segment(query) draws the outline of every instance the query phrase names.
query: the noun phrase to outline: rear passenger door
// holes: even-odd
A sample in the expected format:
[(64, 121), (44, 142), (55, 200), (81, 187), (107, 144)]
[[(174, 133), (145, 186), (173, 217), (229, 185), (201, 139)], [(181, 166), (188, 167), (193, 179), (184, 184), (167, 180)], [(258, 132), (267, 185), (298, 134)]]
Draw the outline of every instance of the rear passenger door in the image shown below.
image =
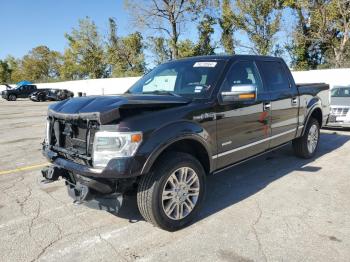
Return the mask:
[(263, 60), (258, 62), (259, 70), (263, 79), (264, 85), (269, 91), (271, 100), (271, 131), (270, 148), (274, 147), (289, 141), (295, 137), (298, 124), (299, 99), (298, 92), (295, 86), (289, 78), (289, 74), (284, 63), (274, 60)]

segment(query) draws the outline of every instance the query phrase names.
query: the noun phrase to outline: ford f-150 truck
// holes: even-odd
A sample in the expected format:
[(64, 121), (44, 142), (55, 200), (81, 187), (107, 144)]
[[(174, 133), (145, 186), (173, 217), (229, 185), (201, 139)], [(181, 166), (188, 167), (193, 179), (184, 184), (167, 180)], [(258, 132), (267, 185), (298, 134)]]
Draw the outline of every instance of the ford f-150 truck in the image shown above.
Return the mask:
[(120, 195), (136, 188), (138, 208), (144, 219), (165, 230), (173, 231), (182, 228), (192, 221), (203, 204), (206, 187), (206, 175), (217, 173), (224, 169), (291, 142), (297, 157), (310, 158), (314, 156), (318, 146), (320, 137), (320, 128), (327, 120), (329, 113), (329, 86), (325, 84), (314, 84), (296, 85), (288, 68), (282, 59), (273, 57), (234, 55), (236, 56), (216, 56), (196, 57), (173, 61), (160, 65), (137, 81), (125, 94), (117, 96), (95, 96), (74, 98), (51, 105), (48, 110), (46, 138), (43, 143), (43, 153), (53, 165), (41, 171), (47, 182), (54, 181), (61, 177), (65, 179), (69, 194), (78, 202), (114, 212), (120, 203)]

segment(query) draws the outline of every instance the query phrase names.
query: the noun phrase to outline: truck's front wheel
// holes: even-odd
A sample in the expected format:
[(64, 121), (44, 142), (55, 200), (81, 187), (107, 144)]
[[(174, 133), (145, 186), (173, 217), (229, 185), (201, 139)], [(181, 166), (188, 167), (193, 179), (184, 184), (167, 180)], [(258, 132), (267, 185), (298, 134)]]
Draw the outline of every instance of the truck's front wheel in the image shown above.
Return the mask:
[(203, 201), (205, 192), (205, 173), (203, 168), (199, 161), (189, 154), (175, 152), (164, 155), (157, 163), (153, 169), (152, 172), (142, 177), (138, 187), (137, 200), (140, 212), (144, 219), (163, 229), (170, 231), (174, 231), (184, 227), (194, 219)]

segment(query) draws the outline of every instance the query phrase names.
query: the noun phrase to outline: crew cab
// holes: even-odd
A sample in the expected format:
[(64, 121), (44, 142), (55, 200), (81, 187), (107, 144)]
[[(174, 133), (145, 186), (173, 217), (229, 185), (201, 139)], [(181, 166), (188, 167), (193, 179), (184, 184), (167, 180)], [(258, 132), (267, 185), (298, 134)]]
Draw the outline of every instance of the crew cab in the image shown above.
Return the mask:
[(53, 104), (48, 109), (46, 138), (43, 143), (43, 153), (52, 164), (41, 172), (48, 182), (64, 178), (70, 195), (76, 202), (111, 211), (118, 210), (122, 195), (136, 187), (138, 208), (144, 219), (165, 230), (174, 231), (187, 225), (193, 220), (203, 204), (206, 188), (206, 175), (215, 174), (227, 168), (291, 142), (297, 157), (310, 158), (314, 156), (318, 146), (320, 137), (320, 128), (327, 120), (329, 113), (329, 86), (325, 84), (314, 84), (296, 85), (288, 68), (283, 60), (275, 57), (234, 55), (236, 56), (214, 56), (196, 57), (173, 61), (160, 65), (137, 81), (125, 94), (117, 96), (95, 96), (74, 98)]
[(31, 93), (35, 92), (37, 90), (37, 86), (36, 85), (28, 84), (24, 84), (26, 85), (22, 85), (15, 88), (9, 89), (6, 90), (1, 93), (3, 99), (5, 99), (9, 101), (16, 101), (18, 97), (19, 98), (27, 98), (29, 97)]

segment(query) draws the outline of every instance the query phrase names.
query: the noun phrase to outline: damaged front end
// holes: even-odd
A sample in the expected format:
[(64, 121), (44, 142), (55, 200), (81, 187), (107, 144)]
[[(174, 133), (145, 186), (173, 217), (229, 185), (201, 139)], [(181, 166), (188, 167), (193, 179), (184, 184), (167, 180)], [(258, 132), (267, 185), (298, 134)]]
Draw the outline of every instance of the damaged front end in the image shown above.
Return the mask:
[(99, 122), (79, 119), (70, 120), (66, 119), (64, 120), (49, 116), (48, 118), (46, 139), (43, 144), (43, 153), (52, 163), (52, 165), (42, 170), (42, 174), (46, 183), (56, 181), (61, 178), (63, 178), (67, 187), (68, 194), (72, 197), (75, 204), (85, 204), (92, 208), (104, 210), (117, 213), (122, 203), (122, 193), (117, 190), (118, 183), (115, 179), (102, 177), (103, 169), (97, 169), (93, 167), (92, 156), (95, 133), (99, 130)]
[[(69, 195), (73, 198), (75, 204), (79, 204), (83, 203), (93, 208), (105, 210), (112, 212), (117, 212), (121, 205), (122, 188), (126, 186), (123, 178), (127, 178), (127, 169), (131, 162), (131, 158), (118, 159), (114, 159), (103, 166), (95, 167), (93, 161), (94, 141), (97, 132), (102, 132), (107, 130), (116, 131), (118, 125), (104, 125), (107, 123), (115, 122), (120, 117), (116, 105), (119, 101), (103, 98), (81, 98), (74, 101), (65, 101), (55, 104), (49, 108), (47, 122), (46, 133), (46, 137), (43, 143), (43, 155), (53, 164), (41, 171), (44, 178), (44, 182), (51, 182), (63, 178), (67, 187)], [(134, 180), (127, 179), (129, 184), (129, 182)], [(123, 186), (119, 186), (122, 182)]]

